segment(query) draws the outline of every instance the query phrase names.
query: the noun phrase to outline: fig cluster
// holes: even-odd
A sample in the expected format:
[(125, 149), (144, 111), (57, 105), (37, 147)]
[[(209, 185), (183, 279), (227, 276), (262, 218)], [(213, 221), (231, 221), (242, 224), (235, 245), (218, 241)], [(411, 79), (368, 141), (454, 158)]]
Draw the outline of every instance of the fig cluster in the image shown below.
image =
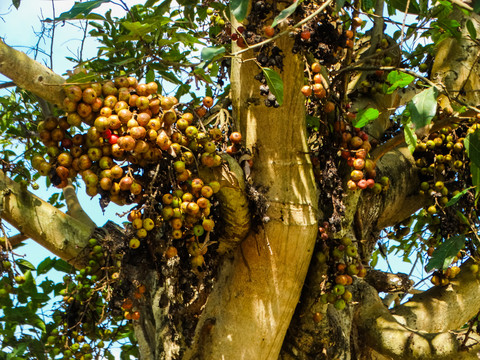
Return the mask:
[(462, 187), (460, 182), (451, 182), (447, 179), (452, 179), (457, 177), (465, 172), (465, 166), (468, 161), (467, 157), (465, 153), (464, 139), (467, 133), (475, 131), (477, 125), (473, 125), (470, 129), (460, 128), (455, 125), (442, 128), (439, 132), (435, 132), (431, 134), (425, 139), (417, 143), (414, 154), (416, 165), (420, 171), (421, 182), (420, 186), (419, 193), (429, 198), (429, 202), (426, 208), (429, 214), (436, 214), (440, 208), (445, 206), (451, 197), (457, 194)]
[[(32, 158), (32, 165), (42, 176), (48, 176), (51, 182), (59, 188), (63, 188), (78, 175), (84, 180), (87, 195), (94, 196), (99, 193), (102, 197), (121, 205), (133, 203), (143, 204), (155, 191), (155, 197), (163, 200), (163, 220), (177, 223), (177, 219), (186, 215), (206, 217), (210, 207), (209, 198), (214, 192), (208, 186), (202, 191), (191, 185), (193, 174), (197, 172), (199, 166), (214, 167), (221, 165), (222, 160), (216, 148), (223, 140), (223, 133), (219, 128), (199, 129), (194, 123), (194, 115), (188, 112), (182, 113), (177, 110), (178, 100), (173, 97), (164, 97), (157, 94), (158, 87), (156, 83), (138, 84), (134, 77), (122, 77), (112, 81), (108, 81), (102, 84), (72, 85), (66, 87), (65, 108), (69, 111), (67, 116), (59, 119), (52, 117), (38, 124), (39, 137), (47, 148), (48, 160), (39, 154)], [(171, 175), (171, 184), (163, 184), (162, 188), (169, 193), (159, 194), (157, 189), (151, 189), (152, 173), (145, 170), (160, 164), (164, 167), (156, 170)], [(144, 216), (141, 228), (135, 221), (136, 238), (143, 238), (154, 226), (154, 220)], [(166, 204), (168, 197), (173, 198), (173, 191), (181, 191), (185, 190), (181, 198), (189, 198), (191, 203), (182, 210), (176, 196), (173, 208)], [(205, 115), (206, 109), (213, 105), (213, 99), (206, 96), (201, 107), (196, 110), (197, 114)], [(173, 236), (178, 239), (181, 226), (175, 225)], [(238, 144), (242, 137), (235, 132), (232, 144)], [(174, 214), (170, 214), (169, 208), (179, 209)], [(132, 241), (130, 247), (135, 248), (136, 241)], [(213, 187), (218, 191), (219, 187), (217, 182)], [(204, 182), (197, 178), (193, 182)], [(81, 132), (86, 126), (87, 132)], [(197, 207), (202, 210), (190, 210)], [(193, 223), (190, 217), (188, 223)]]
[(353, 128), (340, 119), (334, 123), (334, 128), (340, 143), (340, 154), (342, 158), (346, 160), (348, 165), (353, 169), (350, 173), (350, 175), (346, 185), (348, 190), (352, 191), (357, 190), (371, 189), (373, 193), (378, 194), (389, 189), (390, 181), (387, 177), (382, 177), (379, 181), (375, 182), (376, 172), (376, 163), (372, 160), (367, 158), (371, 148), (368, 135), (359, 128)]
[(318, 229), (323, 251), (316, 253), (316, 258), (319, 263), (328, 266), (328, 277), (326, 285), (320, 299), (324, 303), (328, 303), (332, 304), (339, 310), (343, 310), (348, 303), (352, 301), (352, 294), (349, 288), (353, 281), (354, 276), (365, 278), (367, 271), (361, 262), (357, 250), (357, 246), (350, 237), (346, 236), (338, 240), (330, 239), (328, 231), (328, 223), (326, 222)]
[[(105, 346), (105, 342), (109, 342), (115, 336), (112, 331), (124, 331), (128, 325), (118, 325), (107, 329), (96, 325), (104, 320), (105, 316), (109, 310), (111, 293), (118, 285), (120, 268), (118, 264), (121, 260), (121, 255), (108, 253), (97, 239), (91, 238), (85, 251), (88, 251), (88, 262), (85, 267), (72, 274), (65, 275), (63, 279), (63, 288), (59, 291), (59, 295), (63, 296), (63, 300), (59, 308), (54, 311), (52, 318), (56, 326), (45, 334), (44, 342), (47, 351), (54, 357), (61, 354), (66, 358), (74, 358), (93, 359), (99, 357)], [(136, 310), (137, 315), (139, 320), (139, 312)], [(116, 318), (121, 321), (121, 316)]]

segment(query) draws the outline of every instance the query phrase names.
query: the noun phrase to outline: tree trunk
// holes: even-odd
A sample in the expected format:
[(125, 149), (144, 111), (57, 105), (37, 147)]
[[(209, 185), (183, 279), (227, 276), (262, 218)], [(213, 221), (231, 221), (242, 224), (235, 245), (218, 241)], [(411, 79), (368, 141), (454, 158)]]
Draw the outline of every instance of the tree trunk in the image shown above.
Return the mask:
[[(212, 291), (199, 301), (197, 313), (189, 313), (182, 319), (184, 328), (189, 321), (195, 330), (191, 343), (170, 330), (172, 309), (163, 299), (179, 295), (173, 294), (176, 260), (170, 259), (159, 273), (152, 271), (143, 275), (150, 291), (145, 304), (145, 316), (134, 324), (142, 359), (279, 359), (382, 359), (460, 359), (477, 358), (478, 345), (473, 344), (476, 338), (463, 342), (462, 334), (452, 331), (468, 321), (479, 309), (479, 281), (465, 271), (447, 287), (433, 289), (413, 298), (410, 303), (397, 308), (394, 315), (385, 307), (374, 288), (363, 280), (357, 278), (353, 285), (354, 303), (341, 311), (320, 302), (321, 285), (326, 279), (326, 267), (315, 259), (311, 262), (317, 231), (317, 223), (323, 217), (322, 209), (317, 208), (318, 195), (307, 145), (304, 99), (299, 90), (303, 84), (303, 59), (291, 53), (292, 41), (286, 36), (275, 41), (285, 54), (282, 76), (284, 87), (284, 104), (277, 109), (266, 107), (258, 92), (260, 83), (253, 78), (261, 70), (252, 59), (256, 55), (250, 50), (232, 59), (231, 92), (235, 120), (245, 139), (246, 147), (253, 152), (252, 186), (263, 195), (266, 212), (263, 223), (248, 232), (248, 236), (231, 254), (227, 253), (221, 262)], [(342, 230), (333, 236), (337, 238), (347, 234), (357, 239), (362, 260), (368, 260), (380, 230), (402, 220), (424, 204), (417, 194), (418, 177), (412, 158), (405, 143), (387, 152), (378, 162), (378, 172), (391, 178), (390, 192), (378, 195), (353, 193), (343, 200), (347, 206)], [(78, 221), (73, 213), (82, 218), (81, 212), (73, 211), (72, 216), (64, 214), (33, 196), (2, 174), (0, 178), (0, 206), (2, 218), (61, 257), (71, 260), (87, 242), (93, 227), (90, 221)], [(48, 91), (37, 77), (44, 69), (33, 67), (33, 76), (19, 78), (8, 58), (9, 51), (0, 42), (0, 72), (6, 72), (17, 83), (59, 105), (61, 100), (60, 86), (54, 86)], [(444, 79), (447, 88), (478, 88), (466, 81), (471, 72), (459, 71), (457, 81), (451, 84), (445, 76), (452, 61), (445, 55), (454, 42), (440, 45), (438, 61), (434, 68), (435, 78)], [(20, 62), (28, 62), (26, 55), (13, 57)], [(468, 52), (468, 44), (452, 48)], [(55, 83), (62, 84), (61, 77), (54, 74)], [(25, 213), (34, 221), (25, 222)], [(242, 232), (249, 228), (242, 222)], [(467, 345), (472, 345), (469, 352), (464, 350)], [(65, 233), (71, 237), (65, 243)]]

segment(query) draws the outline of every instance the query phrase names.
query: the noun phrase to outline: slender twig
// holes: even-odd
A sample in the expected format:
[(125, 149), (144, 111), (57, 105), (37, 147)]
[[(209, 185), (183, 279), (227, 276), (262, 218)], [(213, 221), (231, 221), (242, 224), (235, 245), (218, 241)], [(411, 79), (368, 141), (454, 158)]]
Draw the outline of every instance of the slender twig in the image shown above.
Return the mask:
[(120, 4), (116, 3), (112, 1), (111, 3), (112, 3), (123, 8), (124, 10), (128, 12), (133, 22), (135, 19), (132, 13), (127, 5), (123, 0), (119, 0), (120, 2)]
[(231, 54), (231, 56), (236, 56), (241, 54), (245, 52), (256, 48), (261, 47), (289, 33), (294, 29), (299, 27), (306, 23), (315, 17), (327, 7), (334, 0), (328, 0), (320, 6), (317, 10), (307, 17), (293, 26), (293, 27), (287, 29), (274, 36), (273, 37), (261, 42), (247, 47), (247, 48), (243, 49)]
[(475, 323), (476, 322), (478, 321), (480, 314), (480, 312), (478, 312), (475, 316), (475, 317), (470, 320), (469, 323), (469, 327), (466, 333), (460, 348), (465, 348), (466, 344), (467, 341)]
[(55, 29), (56, 25), (55, 18), (56, 17), (55, 10), (55, 4), (54, 0), (51, 0), (52, 8), (52, 31), (51, 35), (50, 54), (50, 69), (54, 70), (53, 69), (53, 52), (55, 33)]
[(12, 87), (17, 85), (12, 81), (8, 82), (5, 82), (1, 84), (0, 85), (0, 89), (2, 89)]
[(405, 41), (404, 36), (406, 34), (404, 34), (406, 19), (407, 17), (410, 4), (410, 0), (407, 0), (404, 17), (403, 20), (401, 30), (400, 43), (399, 45), (401, 50), (401, 48), (404, 41)]
[(85, 41), (87, 37), (88, 21), (87, 19), (85, 22), (85, 26), (83, 30), (83, 36), (81, 41), (79, 57), (79, 63), (82, 63), (83, 61), (83, 53)]

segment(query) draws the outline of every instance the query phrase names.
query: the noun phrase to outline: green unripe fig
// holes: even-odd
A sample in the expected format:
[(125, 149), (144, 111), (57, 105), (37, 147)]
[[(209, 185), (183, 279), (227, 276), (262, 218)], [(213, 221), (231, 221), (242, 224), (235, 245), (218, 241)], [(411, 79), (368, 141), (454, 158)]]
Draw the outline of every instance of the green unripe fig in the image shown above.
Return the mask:
[(339, 299), (335, 301), (334, 306), (337, 310), (343, 310), (346, 306), (345, 300), (341, 299)]

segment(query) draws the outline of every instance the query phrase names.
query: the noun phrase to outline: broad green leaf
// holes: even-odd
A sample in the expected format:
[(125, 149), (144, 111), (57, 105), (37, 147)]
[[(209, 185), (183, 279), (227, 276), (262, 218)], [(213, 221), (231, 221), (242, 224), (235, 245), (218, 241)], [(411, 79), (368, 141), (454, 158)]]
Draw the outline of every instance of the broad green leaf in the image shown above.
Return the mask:
[(10, 355), (15, 356), (19, 356), (23, 355), (27, 348), (28, 344), (26, 343), (20, 343), (14, 348), (16, 349), (12, 349), (12, 351)]
[(287, 18), (292, 14), (293, 14), (298, 6), (303, 0), (298, 0), (294, 2), (290, 6), (281, 11), (275, 18), (271, 26), (274, 27), (281, 22)]
[(359, 110), (357, 114), (357, 117), (352, 121), (352, 125), (357, 128), (359, 128), (363, 127), (369, 123), (371, 121), (375, 120), (380, 114), (380, 112), (376, 109), (372, 108), (368, 108), (368, 109)]
[(153, 31), (157, 28), (157, 24), (149, 24), (138, 22), (132, 22), (126, 21), (121, 24), (126, 28), (126, 29), (130, 31), (130, 35), (135, 35), (141, 37), (142, 37), (148, 34)]
[[(407, 5), (408, 1), (406, 0), (390, 0), (389, 5), (396, 9), (402, 11), (400, 12), (405, 12), (407, 9)], [(408, 13), (418, 15), (420, 12), (420, 7), (418, 3), (414, 0), (413, 1), (409, 1)]]
[(147, 83), (152, 82), (155, 80), (155, 73), (153, 69), (149, 69), (146, 74), (145, 79), (145, 80)]
[(94, 73), (87, 73), (81, 72), (72, 76), (67, 79), (67, 83), (88, 83), (96, 81), (100, 79), (98, 75)]
[(143, 5), (146, 7), (150, 7), (152, 6), (159, 1), (161, 0), (147, 0), (147, 2)]
[(37, 267), (37, 275), (43, 274), (48, 272), (51, 268), (52, 269), (56, 261), (56, 259), (53, 259), (49, 257), (46, 257)]
[(168, 81), (174, 84), (180, 85), (183, 84), (173, 73), (166, 71), (159, 71), (159, 73), (163, 79)]
[(364, 12), (368, 12), (370, 10), (374, 8), (376, 1), (372, 0), (363, 0), (361, 3), (362, 9)]
[(460, 199), (462, 197), (470, 190), (476, 187), (474, 186), (473, 186), (463, 190), (454, 196), (449, 200), (445, 206), (446, 207), (452, 206), (453, 205), (457, 203)]
[(465, 235), (457, 235), (447, 239), (435, 249), (433, 253), (431, 258), (425, 267), (425, 271), (429, 272), (434, 269), (445, 270), (451, 264), (453, 260), (460, 250), (464, 247), (465, 241)]
[(95, 13), (89, 13), (85, 18), (85, 19), (90, 20), (97, 20), (106, 21), (105, 17), (102, 16), (102, 15)]
[(35, 266), (31, 263), (28, 261), (24, 259), (18, 259), (15, 261), (22, 271), (22, 272), (26, 273), (29, 270), (35, 270)]
[(40, 319), (36, 314), (35, 317), (31, 323), (32, 323), (32, 325), (40, 329), (44, 332), (46, 332), (46, 327), (44, 321)]
[(37, 294), (32, 294), (31, 297), (32, 300), (37, 302), (40, 303), (44, 303), (49, 301), (50, 299), (51, 298), (47, 295), (43, 293), (35, 293)]
[(397, 88), (403, 88), (410, 84), (415, 78), (415, 77), (409, 74), (403, 72), (397, 71), (391, 71), (387, 77), (387, 81), (392, 85), (387, 89), (386, 93), (389, 94), (393, 93)]
[(410, 120), (409, 122), (404, 125), (404, 134), (405, 140), (408, 146), (409, 151), (413, 154), (415, 150), (417, 142), (417, 137), (414, 131), (412, 129), (413, 125)]
[(96, 8), (103, 4), (112, 1), (110, 0), (90, 0), (92, 1), (80, 2), (75, 2), (74, 6), (68, 11), (61, 14), (56, 20), (63, 20), (74, 19), (78, 17), (82, 19), (81, 15), (85, 16), (89, 14)]
[(265, 77), (271, 93), (275, 96), (277, 101), (280, 106), (283, 104), (283, 99), (284, 95), (283, 90), (283, 82), (280, 76), (275, 70), (268, 68), (262, 68), (263, 73)]
[(437, 106), (437, 100), (438, 92), (435, 87), (431, 87), (426, 89), (414, 96), (412, 100), (407, 104), (407, 108), (409, 111), (411, 116), (411, 120), (415, 127), (415, 129), (419, 129), (424, 127), (429, 124), (433, 118), (436, 114)]
[(186, 46), (191, 46), (194, 44), (203, 44), (199, 39), (194, 36), (190, 35), (186, 33), (180, 33), (176, 32), (174, 36), (177, 40), (177, 42), (179, 42)]
[(61, 259), (57, 259), (56, 263), (55, 261), (54, 267), (56, 270), (68, 273), (72, 272), (73, 269), (74, 271), (74, 267), (65, 261)]
[(465, 147), (467, 155), (473, 164), (480, 168), (480, 129), (476, 129), (473, 133), (470, 133), (465, 137), (464, 142)]
[(217, 56), (222, 54), (225, 53), (225, 48), (223, 47), (206, 47), (201, 50), (201, 59), (204, 61), (209, 61), (213, 59)]
[(20, 5), (21, 1), (22, 0), (12, 0), (12, 3), (15, 8), (18, 9)]
[(456, 215), (459, 220), (465, 225), (470, 226), (470, 223), (468, 219), (461, 211), (457, 210), (456, 211)]
[(336, 0), (336, 10), (337, 12), (341, 11), (345, 4), (346, 0)]
[(241, 21), (245, 19), (247, 12), (248, 8), (249, 0), (232, 0), (230, 3), (230, 9), (232, 13), (238, 21)]
[(469, 18), (466, 23), (467, 31), (468, 29), (469, 34), (474, 41), (477, 37), (477, 32), (475, 27), (473, 23)]

